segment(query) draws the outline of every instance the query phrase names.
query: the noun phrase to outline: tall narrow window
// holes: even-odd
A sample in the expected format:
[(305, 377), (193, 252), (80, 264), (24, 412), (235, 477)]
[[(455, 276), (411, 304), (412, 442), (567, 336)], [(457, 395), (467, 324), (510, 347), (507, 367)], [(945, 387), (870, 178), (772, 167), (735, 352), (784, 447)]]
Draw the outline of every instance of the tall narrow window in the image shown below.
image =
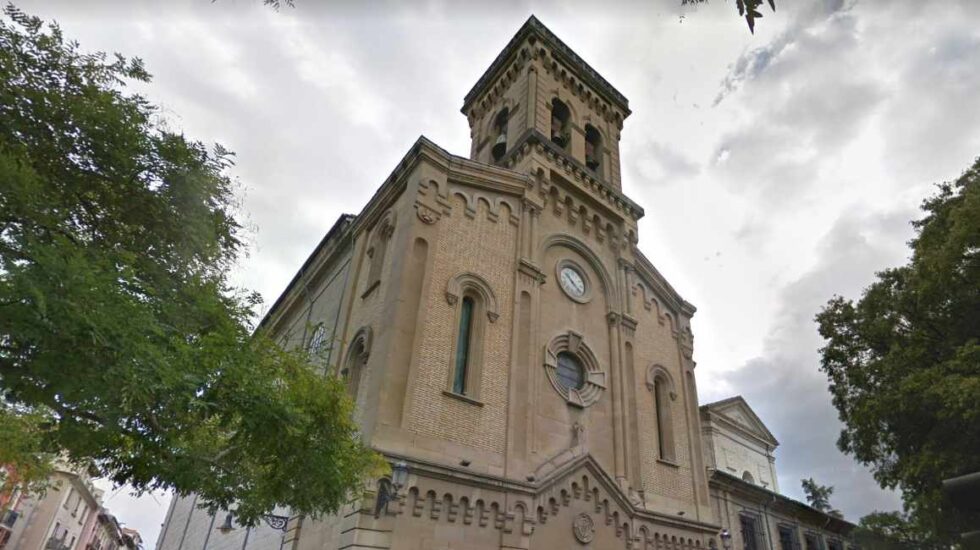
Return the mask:
[(570, 111), (566, 104), (556, 97), (552, 101), (552, 110), (551, 141), (566, 150), (569, 145), (570, 139), (569, 125), (570, 115)]
[(358, 391), (362, 368), (362, 361), (363, 351), (358, 349), (349, 359), (347, 367), (344, 370), (343, 375), (346, 380), (347, 389), (349, 394), (356, 400)]
[(662, 380), (658, 379), (654, 381), (654, 396), (657, 421), (658, 441), (658, 447), (659, 457), (663, 460), (666, 456), (666, 437), (667, 426), (665, 420), (663, 397), (663, 384)]
[(494, 163), (499, 163), (506, 153), (507, 149), (507, 128), (509, 117), (509, 110), (506, 108), (499, 112), (494, 121), (493, 129), (496, 136), (493, 146), (491, 150), (491, 155)]
[(594, 172), (599, 173), (600, 171), (602, 155), (602, 144), (601, 135), (596, 128), (591, 125), (586, 125), (585, 140), (585, 159), (587, 167)]
[(456, 353), (454, 365), (453, 392), (462, 395), (466, 395), (467, 370), (470, 359), (470, 349), (472, 336), (473, 316), (475, 305), (472, 297), (467, 296), (462, 299), (460, 314), (460, 320), (457, 341)]
[(740, 515), (740, 523), (743, 546), (744, 550), (760, 550), (761, 546), (759, 538), (759, 531), (756, 518), (745, 515)]
[(799, 550), (795, 530), (792, 526), (780, 525), (779, 528), (779, 541), (780, 545), (779, 550)]
[(673, 383), (667, 371), (661, 365), (654, 365), (647, 372), (647, 386), (653, 397), (653, 401), (656, 417), (656, 425), (658, 444), (658, 454), (660, 459), (671, 463), (675, 462), (675, 449), (670, 401), (674, 398)]
[(363, 327), (356, 332), (346, 353), (346, 358), (340, 371), (341, 378), (345, 381), (349, 395), (356, 401), (358, 396), (360, 383), (367, 365), (370, 351), (371, 339), (371, 332), (370, 327)]

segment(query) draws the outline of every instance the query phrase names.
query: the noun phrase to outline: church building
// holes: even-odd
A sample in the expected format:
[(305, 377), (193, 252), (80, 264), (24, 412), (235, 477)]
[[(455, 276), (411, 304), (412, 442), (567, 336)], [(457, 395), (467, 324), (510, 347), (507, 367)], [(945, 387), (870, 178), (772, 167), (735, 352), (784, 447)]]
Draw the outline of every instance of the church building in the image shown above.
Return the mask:
[(343, 216), (318, 245), (260, 324), (287, 347), (304, 346), (317, 354), (327, 375), (345, 378), (364, 440), (395, 466), (394, 476), (335, 516), (313, 519), (280, 512), (288, 521), (235, 531), (231, 516), (209, 515), (188, 498), (175, 498), (157, 546), (159, 550), (234, 548), (445, 550), (664, 549), (728, 548), (779, 549), (782, 526), (792, 527), (796, 548), (806, 548), (803, 534), (819, 536), (819, 550), (842, 550), (824, 543), (843, 541), (851, 525), (779, 496), (772, 453), (778, 443), (741, 399), (699, 408), (690, 322), (695, 310), (638, 249), (637, 223), (645, 211), (622, 192), (620, 136), (631, 109), (626, 98), (533, 16), (528, 19), (465, 97), (462, 105), (473, 139), (468, 157), (453, 155), (421, 136), (358, 215)]

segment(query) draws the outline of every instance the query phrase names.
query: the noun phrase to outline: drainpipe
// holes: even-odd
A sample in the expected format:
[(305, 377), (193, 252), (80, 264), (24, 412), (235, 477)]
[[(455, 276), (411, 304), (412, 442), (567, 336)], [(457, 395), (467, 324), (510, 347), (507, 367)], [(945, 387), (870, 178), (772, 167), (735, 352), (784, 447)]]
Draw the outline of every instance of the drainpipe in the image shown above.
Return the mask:
[(776, 495), (772, 495), (771, 499), (763, 505), (763, 509), (766, 532), (768, 545), (770, 550), (774, 550), (772, 535), (768, 519), (769, 513), (769, 506), (776, 502)]

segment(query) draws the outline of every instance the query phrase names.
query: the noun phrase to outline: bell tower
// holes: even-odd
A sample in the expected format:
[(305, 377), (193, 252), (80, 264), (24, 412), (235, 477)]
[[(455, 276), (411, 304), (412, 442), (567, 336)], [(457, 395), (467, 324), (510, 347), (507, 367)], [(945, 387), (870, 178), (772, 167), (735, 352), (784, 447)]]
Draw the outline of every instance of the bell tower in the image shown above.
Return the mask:
[(621, 192), (619, 141), (624, 119), (630, 115), (628, 100), (532, 15), (497, 57), (465, 98), (462, 112), (467, 116), (471, 130), (471, 159), (529, 173), (545, 168), (570, 181), (579, 181), (600, 191)]

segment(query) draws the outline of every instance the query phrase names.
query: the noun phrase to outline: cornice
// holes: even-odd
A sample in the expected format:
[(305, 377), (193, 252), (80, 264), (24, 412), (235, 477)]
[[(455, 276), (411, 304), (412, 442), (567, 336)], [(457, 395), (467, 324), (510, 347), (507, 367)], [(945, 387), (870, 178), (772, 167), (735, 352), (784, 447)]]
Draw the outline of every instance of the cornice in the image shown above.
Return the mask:
[[(737, 422), (725, 416), (714, 411), (708, 411), (709, 420), (722, 425), (730, 430), (734, 430), (741, 435), (751, 440), (755, 440), (762, 444), (765, 448), (774, 450), (778, 445), (778, 441), (771, 439), (751, 430)], [(718, 433), (723, 433), (720, 429)]]
[(533, 15), (532, 15), (517, 32), (490, 65), (470, 91), (466, 94), (461, 111), (466, 114), (476, 100), (498, 77), (507, 66), (512, 57), (519, 53), (520, 44), (533, 35), (538, 38), (550, 48), (553, 56), (571, 69), (577, 77), (587, 84), (605, 99), (623, 111), (625, 119), (631, 114), (627, 99), (586, 62)]
[(615, 481), (595, 459), (591, 454), (586, 453), (560, 466), (541, 479), (532, 481), (518, 481), (495, 475), (481, 473), (390, 452), (377, 450), (392, 461), (404, 461), (409, 467), (410, 473), (422, 477), (455, 483), (477, 488), (520, 494), (530, 498), (534, 498), (545, 495), (569, 479), (570, 475), (582, 469), (587, 469), (602, 486), (612, 500), (633, 518), (654, 522), (660, 525), (684, 529), (692, 529), (707, 534), (718, 533), (719, 525), (674, 515), (670, 515), (638, 507), (633, 503)]
[(315, 278), (329, 262), (335, 252), (342, 249), (336, 244), (342, 242), (341, 237), (350, 236), (351, 240), (361, 231), (372, 226), (388, 205), (393, 202), (406, 186), (405, 176), (420, 162), (424, 159), (447, 170), (453, 158), (458, 159), (425, 137), (421, 135), (410, 148), (357, 216), (343, 214), (307, 258), (286, 287), (261, 320), (256, 330), (269, 329), (289, 309), (296, 298), (297, 289), (301, 282)]
[(319, 274), (325, 264), (339, 252), (347, 249), (341, 246), (341, 237), (347, 234), (354, 216), (350, 214), (342, 214), (313, 250), (258, 324), (256, 330), (272, 329), (278, 322), (283, 313), (291, 308), (296, 298), (296, 290), (301, 281), (307, 281)]
[(688, 318), (692, 317), (696, 311), (695, 307), (684, 299), (667, 281), (665, 277), (661, 274), (638, 248), (634, 245), (633, 250), (636, 261), (634, 268), (637, 275), (643, 278), (655, 293), (664, 300), (670, 309)]
[(644, 209), (625, 195), (592, 174), (594, 173), (567, 152), (556, 145), (543, 134), (536, 129), (532, 128), (525, 131), (501, 160), (503, 164), (511, 165), (515, 164), (522, 158), (531, 153), (532, 147), (538, 152), (546, 155), (549, 160), (558, 167), (562, 169), (575, 181), (580, 182), (587, 191), (591, 191), (590, 196), (597, 200), (607, 208), (628, 216), (633, 220), (638, 220), (644, 216)]
[(779, 445), (778, 441), (765, 424), (748, 403), (741, 395), (737, 395), (728, 398), (699, 406), (699, 411), (709, 414), (712, 414), (729, 422), (734, 422), (718, 412), (723, 408), (732, 405), (741, 405), (754, 421), (762, 428), (762, 432), (766, 439), (770, 440), (774, 447)]
[(720, 470), (709, 468), (709, 485), (713, 485), (716, 489), (725, 490), (760, 504), (768, 503), (780, 510), (786, 512), (806, 513), (820, 518), (826, 524), (819, 527), (821, 529), (847, 535), (856, 527), (853, 523), (841, 518), (824, 513), (806, 504), (765, 488), (738, 478)]

